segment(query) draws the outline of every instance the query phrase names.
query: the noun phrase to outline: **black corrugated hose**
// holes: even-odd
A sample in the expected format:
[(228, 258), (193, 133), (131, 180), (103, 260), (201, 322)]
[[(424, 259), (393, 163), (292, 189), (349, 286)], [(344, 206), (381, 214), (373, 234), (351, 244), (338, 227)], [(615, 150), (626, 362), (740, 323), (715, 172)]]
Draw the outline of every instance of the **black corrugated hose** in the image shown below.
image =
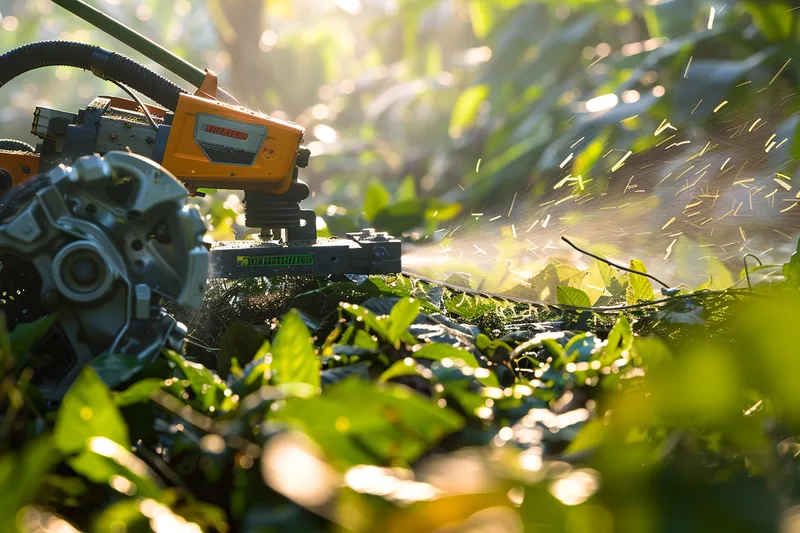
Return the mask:
[(141, 64), (129, 58), (93, 45), (69, 41), (42, 41), (21, 46), (0, 55), (0, 87), (21, 74), (43, 67), (56, 66), (69, 66), (89, 70), (102, 77), (117, 81), (145, 95), (165, 108), (175, 111), (180, 93), (187, 93), (182, 88)]

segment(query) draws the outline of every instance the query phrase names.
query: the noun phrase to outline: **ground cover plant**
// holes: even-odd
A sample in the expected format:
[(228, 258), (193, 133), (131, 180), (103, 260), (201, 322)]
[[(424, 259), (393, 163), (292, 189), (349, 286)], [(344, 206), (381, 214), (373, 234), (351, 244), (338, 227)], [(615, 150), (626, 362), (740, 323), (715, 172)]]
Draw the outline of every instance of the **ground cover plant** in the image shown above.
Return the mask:
[[(0, 531), (380, 531), (788, 531), (797, 520), (799, 391), (795, 377), (800, 374), (792, 332), (800, 319), (800, 252), (779, 267), (781, 274), (740, 289), (680, 293), (657, 299), (649, 278), (604, 266), (607, 288), (627, 303), (589, 309), (586, 294), (556, 280), (554, 288), (563, 304), (542, 306), (464, 292), (402, 276), (336, 280), (256, 280), (213, 283), (205, 308), (196, 314), (173, 308), (193, 329), (186, 353), (166, 351), (151, 362), (104, 356), (85, 369), (55, 411), (38, 400), (24, 361), (41, 322), (3, 335), (0, 440)], [(280, 288), (284, 297), (264, 300)]]

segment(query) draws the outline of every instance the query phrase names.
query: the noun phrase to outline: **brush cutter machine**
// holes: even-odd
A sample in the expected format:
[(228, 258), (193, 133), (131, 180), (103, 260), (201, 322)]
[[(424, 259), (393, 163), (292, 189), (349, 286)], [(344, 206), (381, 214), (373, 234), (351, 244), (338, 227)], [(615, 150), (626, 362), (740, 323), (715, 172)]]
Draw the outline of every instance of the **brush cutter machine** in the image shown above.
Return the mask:
[[(388, 274), (401, 272), (400, 240), (370, 229), (333, 239), (317, 238), (315, 213), (299, 206), (309, 195), (309, 187), (297, 177), (299, 169), (308, 166), (311, 152), (303, 146), (304, 128), (244, 107), (218, 86), (214, 73), (199, 69), (80, 0), (52, 0), (59, 5), (110, 34), (197, 87), (194, 95), (134, 60), (96, 46), (76, 42), (52, 41), (24, 45), (0, 56), (0, 87), (28, 71), (49, 66), (69, 66), (86, 70), (122, 88), (130, 98), (99, 96), (78, 112), (36, 107), (30, 132), (39, 139), (35, 147), (19, 140), (0, 140), (0, 305), (9, 331), (43, 317), (53, 317), (57, 327), (36, 343), (37, 355), (50, 354), (34, 377), (47, 397), (59, 399), (83, 366), (101, 353), (149, 358), (164, 346), (179, 347), (187, 331), (160, 308), (162, 298), (197, 309), (209, 278), (241, 278), (287, 275)], [(244, 191), (246, 226), (260, 229), (260, 238), (203, 244), (206, 228), (196, 209), (185, 204), (189, 196), (202, 195), (201, 188)], [(144, 94), (158, 105), (144, 105), (135, 93)]]
[[(0, 141), (0, 188), (9, 188), (22, 183), (34, 174), (86, 155), (123, 149), (156, 161), (183, 183), (193, 196), (202, 188), (244, 190), (246, 227), (260, 229), (260, 239), (214, 243), (211, 248), (210, 278), (240, 278), (285, 275), (386, 274), (401, 272), (400, 240), (368, 229), (339, 239), (318, 239), (315, 212), (301, 208), (300, 203), (309, 197), (309, 188), (298, 176), (298, 170), (309, 165), (310, 151), (303, 146), (304, 128), (236, 104), (234, 99), (218, 87), (216, 76), (208, 70), (202, 71), (82, 1), (74, 0), (53, 1), (112, 35), (198, 87), (194, 95), (130, 58), (93, 45), (61, 41), (39, 42), (19, 47), (0, 56), (0, 86), (31, 70), (47, 66), (69, 66), (84, 69), (123, 88), (131, 98), (98, 97), (76, 113), (39, 107), (33, 113), (32, 133), (42, 141), (35, 147), (16, 141)], [(133, 91), (142, 93), (160, 105), (156, 106), (142, 104)]]

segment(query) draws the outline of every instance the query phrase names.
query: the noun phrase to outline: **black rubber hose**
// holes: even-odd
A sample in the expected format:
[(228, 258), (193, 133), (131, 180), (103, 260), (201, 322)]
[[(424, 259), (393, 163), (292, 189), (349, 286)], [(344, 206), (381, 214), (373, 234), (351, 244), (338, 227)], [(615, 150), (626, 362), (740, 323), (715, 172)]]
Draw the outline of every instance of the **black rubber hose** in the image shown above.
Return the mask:
[(0, 223), (5, 222), (11, 215), (15, 214), (15, 210), (30, 199), (39, 191), (51, 184), (49, 175), (45, 174), (41, 174), (25, 181), (21, 184), (12, 188), (6, 192), (0, 195)]
[(0, 55), (0, 87), (20, 75), (35, 69), (52, 66), (69, 66), (92, 71), (101, 76), (122, 83), (143, 94), (167, 109), (174, 111), (180, 94), (187, 92), (182, 88), (141, 64), (129, 58), (93, 45), (69, 41), (42, 41), (21, 46)]

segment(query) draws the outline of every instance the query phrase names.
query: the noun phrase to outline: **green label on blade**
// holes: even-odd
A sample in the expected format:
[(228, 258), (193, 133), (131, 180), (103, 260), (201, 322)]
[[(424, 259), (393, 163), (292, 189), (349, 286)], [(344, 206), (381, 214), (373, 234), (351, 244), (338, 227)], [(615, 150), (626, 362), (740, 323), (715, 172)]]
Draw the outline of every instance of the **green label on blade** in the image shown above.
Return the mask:
[(288, 254), (285, 255), (249, 256), (237, 256), (237, 267), (243, 268), (252, 267), (272, 267), (295, 266), (305, 266), (314, 264), (314, 259), (312, 254)]

